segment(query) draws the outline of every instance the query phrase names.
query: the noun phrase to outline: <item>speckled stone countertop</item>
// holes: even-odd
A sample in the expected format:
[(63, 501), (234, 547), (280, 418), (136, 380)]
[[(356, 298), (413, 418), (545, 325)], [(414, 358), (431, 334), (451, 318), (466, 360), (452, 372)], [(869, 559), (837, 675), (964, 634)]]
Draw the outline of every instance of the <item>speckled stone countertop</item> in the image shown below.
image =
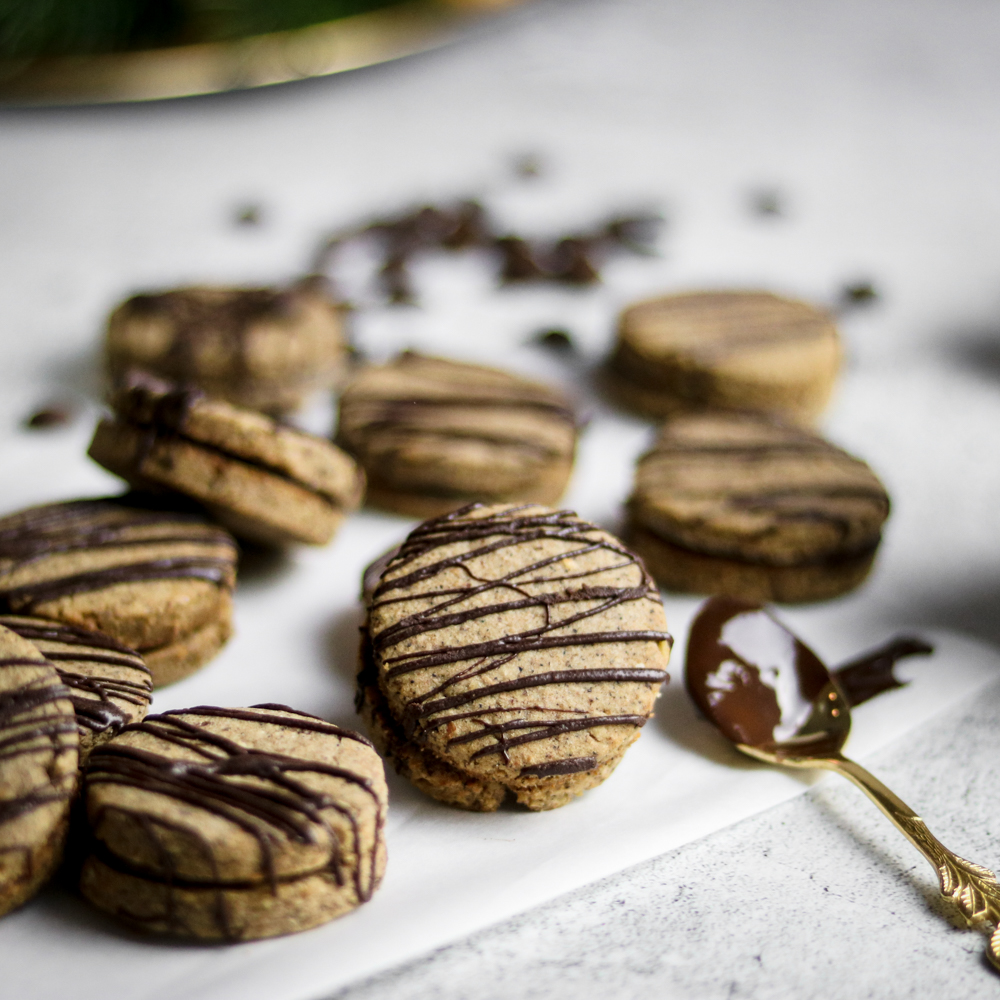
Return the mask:
[[(1000, 980), (984, 957), (985, 934), (962, 928), (940, 898), (933, 870), (859, 791), (834, 775), (805, 795), (713, 835), (581, 889), (420, 959), (334, 994), (336, 1000), (508, 1000), (512, 998), (657, 998), (719, 998), (860, 1000), (917, 997), (953, 1000), (997, 994)], [(987, 866), (1000, 866), (1000, 756), (997, 752), (1000, 685), (992, 685), (968, 703), (867, 761), (873, 771), (920, 813), (944, 843), (968, 859)]]

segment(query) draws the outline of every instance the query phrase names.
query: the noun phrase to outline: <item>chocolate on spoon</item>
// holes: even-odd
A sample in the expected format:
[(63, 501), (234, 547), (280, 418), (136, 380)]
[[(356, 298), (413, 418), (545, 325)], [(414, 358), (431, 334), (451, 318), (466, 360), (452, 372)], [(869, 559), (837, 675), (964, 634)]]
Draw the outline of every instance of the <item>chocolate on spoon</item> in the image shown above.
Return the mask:
[(850, 706), (899, 684), (892, 676), (892, 665), (900, 656), (931, 651), (922, 640), (897, 640), (831, 673), (814, 652), (761, 605), (726, 597), (715, 597), (706, 602), (690, 628), (685, 671), (686, 687), (699, 708), (740, 751), (765, 762), (799, 768), (820, 768), (838, 772), (864, 791), (938, 872), (942, 897), (956, 905), (970, 926), (994, 924), (987, 952), (991, 962), (1000, 971), (1000, 886), (993, 872), (960, 858), (942, 845), (929, 831), (921, 818), (873, 775), (840, 753), (851, 730)]

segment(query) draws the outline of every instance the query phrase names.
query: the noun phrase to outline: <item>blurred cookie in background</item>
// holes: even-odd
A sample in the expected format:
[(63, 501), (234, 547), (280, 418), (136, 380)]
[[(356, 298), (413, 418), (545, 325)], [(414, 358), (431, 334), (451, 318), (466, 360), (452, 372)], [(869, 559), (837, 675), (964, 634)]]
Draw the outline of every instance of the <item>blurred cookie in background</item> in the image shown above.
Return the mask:
[(39, 617), (98, 632), (143, 654), (155, 686), (163, 686), (196, 671), (219, 651), (231, 635), (232, 590), (235, 583), (237, 547), (229, 533), (193, 513), (161, 508), (168, 498), (130, 497), (86, 499), (31, 508), (0, 518), (0, 610)]
[(322, 279), (308, 279), (287, 288), (253, 288), (201, 286), (134, 295), (116, 308), (108, 321), (105, 350), (107, 369), (116, 385), (132, 369), (202, 388), (208, 395), (272, 414), (296, 410), (313, 391), (334, 386), (344, 376), (347, 354), (340, 306), (330, 298)]
[(683, 410), (707, 407), (758, 411), (777, 414), (800, 425), (811, 426), (829, 401), (840, 364), (841, 351), (838, 333), (830, 315), (814, 306), (761, 291), (707, 291), (665, 296), (638, 303), (625, 310), (620, 317), (616, 343), (607, 365), (606, 379), (610, 392), (622, 406), (652, 417), (664, 417)]
[(374, 505), (411, 516), (428, 517), (452, 511), (472, 501), (555, 503), (565, 491), (573, 466), (578, 429), (572, 402), (555, 388), (501, 370), (406, 352), (387, 364), (364, 369), (342, 392), (336, 441), (359, 460), (368, 478), (367, 500)]
[(869, 574), (891, 504), (884, 487), (868, 465), (813, 433), (766, 416), (717, 411), (673, 417), (662, 427), (651, 450), (640, 459), (628, 511), (627, 539), (662, 586), (675, 591), (727, 595), (757, 601), (804, 602), (831, 598), (855, 588)]

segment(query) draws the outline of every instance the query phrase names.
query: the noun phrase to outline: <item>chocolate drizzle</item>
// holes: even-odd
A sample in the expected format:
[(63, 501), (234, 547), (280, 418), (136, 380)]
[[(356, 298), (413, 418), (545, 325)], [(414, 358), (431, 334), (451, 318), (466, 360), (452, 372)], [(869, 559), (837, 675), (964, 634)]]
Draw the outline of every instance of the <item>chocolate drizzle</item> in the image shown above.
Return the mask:
[[(641, 642), (668, 643), (672, 640), (666, 631), (637, 629), (587, 630), (586, 622), (615, 609), (646, 600), (659, 604), (659, 592), (637, 558), (617, 541), (567, 511), (551, 511), (531, 505), (508, 507), (477, 517), (484, 505), (476, 504), (424, 523), (410, 534), (384, 572), (372, 598), (368, 619), (392, 604), (413, 603), (419, 608), (369, 636), (381, 684), (416, 672), (455, 665), (443, 678), (406, 702), (401, 722), (408, 738), (422, 742), (437, 730), (465, 729), (445, 740), (448, 747), (487, 741), (470, 755), (470, 761), (497, 754), (509, 765), (511, 748), (601, 726), (643, 726), (646, 714), (589, 714), (585, 710), (530, 704), (497, 704), (495, 696), (511, 692), (537, 690), (550, 685), (575, 685), (587, 691), (596, 683), (639, 684), (657, 687), (667, 679), (666, 671), (642, 667), (578, 668), (529, 672), (526, 662), (512, 678), (495, 673), (526, 651)], [(411, 639), (447, 628), (469, 629), (473, 635), (489, 634), (484, 622), (494, 616), (530, 610), (542, 612), (543, 623), (536, 627), (460, 644), (412, 648)], [(541, 777), (590, 769), (576, 765), (587, 757), (552, 761), (522, 770), (524, 776)], [(562, 542), (559, 553), (520, 561), (515, 549), (537, 550), (539, 542)], [(595, 579), (611, 572), (631, 569), (634, 582), (616, 587)], [(508, 570), (500, 577), (484, 577), (485, 557), (492, 557)], [(580, 560), (603, 551), (612, 556), (580, 571)], [(442, 575), (452, 581), (456, 569), (469, 582), (458, 587), (441, 583)], [(507, 598), (480, 603), (485, 595)]]
[[(41, 668), (39, 676), (18, 687), (0, 691), (0, 766), (17, 758), (30, 756), (44, 758), (43, 765), (50, 776), (50, 783), (43, 788), (21, 789), (11, 797), (0, 801), (0, 823), (8, 822), (51, 803), (68, 802), (75, 785), (74, 777), (77, 751), (76, 726), (73, 717), (55, 707), (55, 703), (69, 699), (69, 691), (50, 673), (51, 667), (42, 658), (0, 657), (0, 670), (26, 666)], [(73, 754), (73, 767), (59, 777), (59, 758), (66, 754)], [(7, 852), (19, 851), (30, 857), (29, 845), (16, 845), (3, 850)], [(8, 787), (17, 788), (17, 783), (9, 782)]]
[[(230, 590), (234, 582), (235, 544), (228, 533), (186, 514), (138, 509), (108, 498), (55, 504), (23, 511), (0, 520), (0, 606), (16, 611), (31, 611), (40, 604), (74, 594), (99, 590), (118, 584), (173, 579), (200, 579)], [(6, 583), (14, 574), (49, 557), (101, 549), (119, 550), (122, 558), (102, 568), (38, 579), (16, 585)], [(204, 553), (128, 561), (129, 550), (136, 547), (183, 546), (203, 549)]]
[(893, 639), (881, 646), (850, 660), (833, 671), (833, 675), (851, 707), (861, 704), (882, 693), (906, 685), (895, 677), (893, 672), (895, 665), (900, 659), (915, 655), (928, 655), (934, 652), (934, 646), (919, 638), (901, 636)]
[(701, 553), (768, 565), (804, 565), (872, 552), (879, 543), (881, 526), (890, 511), (885, 489), (867, 465), (816, 435), (759, 415), (711, 413), (680, 416), (665, 423), (652, 449), (640, 458), (634, 495), (630, 502), (632, 515), (645, 529), (668, 542)]
[[(18, 616), (0, 616), (0, 625), (36, 644), (48, 661), (54, 665), (61, 680), (67, 686), (69, 699), (73, 704), (82, 740), (88, 735), (113, 736), (136, 717), (144, 714), (152, 696), (152, 677), (143, 660), (135, 651), (103, 634), (66, 624)], [(108, 667), (119, 676), (106, 676)], [(134, 707), (127, 711), (120, 703)]]
[[(182, 888), (211, 889), (215, 894), (215, 917), (219, 934), (230, 940), (239, 939), (239, 928), (232, 923), (225, 892), (265, 884), (276, 894), (280, 883), (324, 873), (341, 887), (349, 877), (358, 902), (369, 900), (378, 880), (376, 860), (384, 819), (383, 805), (370, 779), (347, 768), (247, 747), (189, 720), (193, 717), (229, 719), (333, 736), (370, 745), (364, 737), (283, 705), (263, 704), (247, 709), (222, 709), (203, 706), (146, 717), (143, 722), (127, 727), (123, 734), (140, 733), (165, 745), (161, 753), (117, 739), (94, 750), (84, 776), (89, 791), (102, 784), (116, 784), (163, 795), (223, 818), (253, 837), (260, 849), (260, 879), (222, 879), (210, 842), (199, 833), (196, 822), (170, 822), (148, 814), (132, 813), (156, 848), (157, 866), (141, 866), (114, 854), (105, 843), (97, 855), (116, 869), (170, 887), (166, 918), (170, 933), (186, 933), (172, 890)], [(375, 831), (366, 862), (363, 856), (360, 825), (353, 809), (329, 794), (313, 789), (296, 776), (309, 773), (334, 777), (365, 792), (374, 803)], [(275, 854), (282, 840), (300, 844), (328, 844), (328, 859), (321, 868), (293, 875), (277, 873)], [(212, 876), (207, 879), (192, 878), (181, 873), (159, 832), (178, 831), (195, 840)], [(346, 819), (350, 832), (349, 851), (356, 860), (350, 872), (329, 812)], [(170, 754), (170, 747), (199, 755), (197, 760), (183, 759)], [(100, 830), (101, 814), (90, 816), (93, 829)]]

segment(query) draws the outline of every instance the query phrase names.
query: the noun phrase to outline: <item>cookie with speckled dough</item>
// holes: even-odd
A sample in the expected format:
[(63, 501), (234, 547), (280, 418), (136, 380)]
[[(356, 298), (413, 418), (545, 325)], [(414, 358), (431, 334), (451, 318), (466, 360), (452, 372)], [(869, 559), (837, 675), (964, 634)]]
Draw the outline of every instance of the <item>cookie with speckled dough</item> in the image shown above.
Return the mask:
[(231, 592), (234, 585), (237, 554), (235, 540), (225, 531), (195, 514), (162, 509), (158, 498), (133, 496), (79, 500), (31, 508), (0, 518), (0, 610), (45, 618), (99, 632), (143, 654), (157, 687), (192, 673), (216, 654), (231, 634)]
[(419, 525), (389, 560), (368, 599), (358, 686), (358, 708), (370, 723), (375, 743), (416, 786), (437, 799), (469, 810), (492, 811), (509, 795), (532, 810), (556, 809), (605, 779), (639, 735), (665, 680), (671, 642), (659, 593), (639, 559), (616, 538), (573, 514), (536, 505), (474, 505)]
[(114, 309), (108, 323), (105, 352), (108, 369), (115, 382), (134, 369), (203, 388), (211, 397), (224, 399), (237, 405), (275, 414), (297, 409), (312, 392), (336, 385), (346, 371), (346, 351), (341, 308), (330, 298), (322, 282), (311, 280), (286, 288), (193, 287), (133, 296)]
[(78, 758), (78, 731), (73, 706), (56, 670), (29, 641), (0, 626), (0, 916), (17, 907), (33, 896), (59, 865), (67, 830), (70, 801), (77, 784)]
[(141, 720), (147, 713), (152, 695), (152, 678), (149, 668), (137, 652), (103, 634), (71, 625), (31, 616), (0, 615), (0, 625), (32, 643), (56, 669), (73, 705), (78, 726), (80, 764), (84, 764), (93, 746), (111, 739), (127, 725)]
[(89, 449), (89, 456), (139, 489), (173, 490), (193, 498), (208, 508), (213, 517), (240, 537), (257, 543), (280, 545), (295, 543), (324, 544), (330, 541), (345, 516), (360, 504), (365, 478), (355, 461), (331, 442), (280, 424), (265, 415), (208, 398), (198, 390), (182, 389), (157, 380), (141, 379), (113, 396), (114, 417), (100, 421)]
[(572, 472), (578, 428), (571, 402), (555, 388), (496, 369), (405, 352), (388, 364), (366, 368), (343, 390), (336, 440), (363, 465), (368, 479), (367, 502), (409, 516), (428, 517), (451, 511), (472, 501), (555, 503), (562, 496)]
[(94, 847), (82, 867), (80, 886), (84, 896), (97, 906), (143, 931), (206, 941), (240, 941), (305, 930), (344, 914), (370, 898), (382, 878), (386, 860), (383, 830), (388, 799), (382, 762), (368, 741), (359, 735), (283, 705), (265, 704), (242, 709), (199, 707), (153, 715), (92, 752), (84, 777), (84, 799)]
[(718, 412), (677, 416), (663, 425), (651, 450), (639, 460), (625, 536), (663, 587), (670, 590), (727, 595), (755, 601), (801, 602), (828, 599), (857, 587), (870, 572), (890, 505), (885, 488), (867, 464), (808, 431), (763, 415)]
[(807, 303), (757, 291), (715, 291), (671, 295), (640, 302), (626, 309), (620, 317), (616, 343), (606, 369), (606, 382), (614, 397), (625, 407), (653, 417), (665, 417), (680, 411), (709, 407), (775, 413), (804, 426), (813, 424), (828, 402), (839, 369), (841, 354), (838, 332), (829, 314)]

